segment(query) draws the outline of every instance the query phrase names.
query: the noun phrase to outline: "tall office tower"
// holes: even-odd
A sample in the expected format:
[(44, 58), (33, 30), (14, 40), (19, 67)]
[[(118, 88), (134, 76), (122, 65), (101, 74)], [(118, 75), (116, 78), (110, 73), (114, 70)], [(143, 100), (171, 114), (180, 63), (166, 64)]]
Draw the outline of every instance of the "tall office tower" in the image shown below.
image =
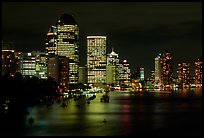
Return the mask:
[(155, 84), (157, 84), (157, 86), (160, 86), (161, 82), (161, 54), (159, 54), (155, 59)]
[(179, 63), (178, 66), (178, 71), (177, 69), (178, 76), (178, 80), (179, 86), (183, 87), (187, 87), (185, 86), (189, 87), (190, 85), (190, 63), (186, 62), (181, 62), (183, 63)]
[(70, 84), (74, 84), (78, 83), (79, 63), (79, 27), (78, 25), (72, 16), (68, 14), (62, 14), (60, 18), (56, 23), (56, 24), (51, 27), (47, 34), (46, 43), (46, 51), (48, 58), (54, 55), (54, 54), (60, 56), (66, 56), (68, 59), (69, 57), (69, 82)]
[(195, 85), (198, 87), (202, 87), (202, 62), (201, 58), (199, 58), (195, 60)]
[(118, 75), (118, 70), (119, 62), (119, 58), (118, 54), (116, 54), (113, 50), (112, 48), (112, 51), (109, 55), (108, 53), (107, 59), (106, 74), (106, 83), (109, 84), (115, 84), (113, 85), (120, 83), (117, 81)]
[(173, 82), (173, 67), (172, 58), (172, 54), (169, 52), (164, 52), (161, 57), (161, 82), (162, 86), (166, 87), (170, 87), (170, 86)]
[(106, 49), (106, 36), (87, 36), (87, 68), (88, 74), (87, 72), (88, 78), (88, 83), (91, 84), (97, 84), (95, 85), (102, 83), (106, 83), (106, 66), (107, 60)]
[(3, 42), (2, 40), (2, 76), (3, 76), (7, 74), (11, 76), (13, 76), (17, 70), (16, 58), (15, 57), (14, 51), (14, 47), (13, 43), (9, 42)]
[(118, 70), (118, 78), (119, 84), (124, 84), (128, 86), (130, 86), (130, 67), (128, 66), (130, 66), (128, 61), (127, 60), (123, 60), (123, 61), (119, 63)]

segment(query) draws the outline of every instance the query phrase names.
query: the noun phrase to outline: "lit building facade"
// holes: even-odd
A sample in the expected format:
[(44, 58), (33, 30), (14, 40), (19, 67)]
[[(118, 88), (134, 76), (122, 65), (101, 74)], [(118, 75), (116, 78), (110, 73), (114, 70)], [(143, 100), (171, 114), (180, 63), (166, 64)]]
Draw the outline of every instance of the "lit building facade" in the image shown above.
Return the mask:
[(65, 56), (68, 58), (69, 58), (69, 82), (70, 84), (74, 84), (78, 83), (79, 76), (78, 78), (79, 71), (79, 27), (78, 25), (72, 16), (68, 14), (62, 14), (60, 18), (55, 25), (51, 27), (47, 34), (46, 43), (46, 51), (48, 58), (54, 56), (52, 55)]
[(189, 87), (190, 85), (190, 63), (186, 62), (181, 62), (183, 63), (179, 63), (178, 66), (178, 71), (177, 69), (178, 77), (178, 85), (181, 87)]
[(45, 53), (46, 51), (46, 55), (50, 57), (57, 54), (56, 51), (57, 53), (56, 49), (57, 51), (57, 27), (55, 26), (51, 26), (51, 27), (48, 32), (47, 35), (45, 42), (46, 41), (45, 43), (46, 49)]
[(144, 68), (142, 67), (137, 67), (134, 73), (133, 74), (133, 78), (139, 81), (145, 80), (144, 79)]
[(150, 79), (155, 81), (155, 70), (153, 70), (151, 71), (151, 75)]
[(118, 75), (119, 57), (118, 54), (116, 54), (113, 50), (112, 48), (112, 51), (109, 55), (108, 53), (107, 59), (106, 74), (106, 82), (107, 84), (111, 84), (116, 85), (120, 83), (117, 81)]
[(17, 70), (15, 71), (20, 72), (20, 62), (23, 52), (19, 52), (15, 51), (14, 55), (15, 54), (16, 63), (17, 69)]
[(155, 60), (155, 84), (156, 86), (160, 86), (161, 84), (161, 54), (158, 54), (160, 55), (156, 57)]
[(202, 62), (201, 58), (199, 58), (195, 60), (195, 84), (197, 87), (201, 87), (202, 85)]
[(118, 67), (111, 65), (107, 65), (106, 68), (106, 83), (109, 84), (113, 84), (113, 85), (117, 84), (116, 79), (118, 78), (116, 78), (118, 73), (117, 72)]
[(113, 51), (113, 48), (112, 51), (109, 55), (108, 53), (107, 60), (107, 65), (113, 65), (118, 66), (119, 62), (119, 58), (118, 54)]
[(118, 70), (118, 80), (120, 85), (123, 84), (128, 86), (132, 85), (130, 83), (130, 66), (128, 61), (127, 60), (123, 60), (123, 61), (119, 63)]
[(139, 69), (140, 77), (139, 75), (140, 80), (144, 80), (144, 68), (140, 67)]
[(20, 64), (20, 73), (24, 76), (28, 76), (33, 77), (31, 76), (36, 76), (36, 55), (33, 54), (35, 53), (30, 52), (28, 53), (24, 53), (21, 55)]
[(107, 61), (106, 46), (106, 36), (87, 36), (87, 68), (88, 82), (89, 84), (106, 83), (106, 65)]
[(16, 53), (16, 55), (18, 58), (20, 68), (20, 72), (21, 72), (23, 76), (35, 76), (39, 78), (40, 79), (47, 79), (47, 61), (45, 52), (35, 51), (31, 51), (33, 52), (25, 53), (19, 53), (21, 52)]
[(169, 52), (164, 52), (161, 57), (161, 84), (164, 88), (166, 87), (170, 87), (171, 84), (172, 86), (173, 80), (173, 65), (172, 54)]
[(40, 79), (47, 79), (47, 64), (46, 63), (47, 61), (45, 52), (37, 52), (36, 55), (36, 76)]
[(17, 61), (15, 57), (15, 54), (14, 47), (13, 43), (9, 42), (2, 42), (2, 76), (6, 75), (7, 74), (11, 76), (13, 76), (17, 70)]

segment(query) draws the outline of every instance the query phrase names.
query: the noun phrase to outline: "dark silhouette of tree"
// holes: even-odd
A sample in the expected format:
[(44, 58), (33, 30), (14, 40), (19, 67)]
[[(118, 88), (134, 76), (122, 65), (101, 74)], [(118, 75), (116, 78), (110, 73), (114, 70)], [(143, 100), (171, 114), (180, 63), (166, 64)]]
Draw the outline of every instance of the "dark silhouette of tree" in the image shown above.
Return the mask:
[[(42, 99), (45, 97), (50, 97), (51, 100), (56, 93), (57, 89), (57, 84), (54, 80), (53, 78), (44, 79), (40, 79), (34, 76), (33, 77), (25, 76), (23, 77), (21, 73), (18, 72), (17, 71), (13, 77), (7, 74), (3, 76), (2, 77), (1, 81), (2, 87), (0, 98), (0, 111), (0, 131), (1, 135), (21, 135), (22, 129), (23, 131), (24, 122), (27, 111), (26, 111), (28, 107), (36, 106), (35, 105), (39, 102), (36, 102), (37, 100)], [(6, 114), (5, 112), (5, 104), (7, 107)]]

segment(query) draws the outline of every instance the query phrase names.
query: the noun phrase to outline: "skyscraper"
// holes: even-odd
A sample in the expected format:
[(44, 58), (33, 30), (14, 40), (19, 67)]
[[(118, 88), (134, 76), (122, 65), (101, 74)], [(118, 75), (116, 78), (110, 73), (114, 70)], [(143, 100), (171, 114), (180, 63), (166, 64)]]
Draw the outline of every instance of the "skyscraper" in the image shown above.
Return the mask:
[(187, 87), (185, 86), (189, 87), (190, 85), (190, 63), (186, 62), (181, 62), (183, 63), (179, 63), (178, 66), (178, 71), (177, 69), (178, 77), (178, 82), (180, 87)]
[(79, 27), (78, 25), (72, 16), (68, 14), (62, 14), (60, 18), (56, 23), (56, 24), (52, 26), (47, 34), (46, 45), (46, 50), (48, 58), (53, 54), (60, 56), (64, 56), (68, 58), (69, 58), (69, 82), (70, 84), (74, 84), (78, 83), (79, 63)]
[(195, 60), (195, 83), (197, 87), (201, 87), (202, 85), (202, 62), (201, 58), (199, 58)]
[(129, 62), (125, 59), (126, 60), (120, 61), (118, 69), (118, 78), (119, 84), (126, 85), (126, 86), (130, 86), (130, 66)]
[(106, 83), (106, 66), (107, 60), (106, 49), (106, 36), (87, 36), (87, 60), (88, 82), (89, 84)]
[(46, 48), (46, 55), (50, 57), (57, 54), (57, 50), (56, 52), (57, 48), (57, 27), (55, 26), (51, 26), (51, 27), (48, 32), (47, 35), (45, 42), (46, 40), (45, 44)]
[(159, 54), (155, 59), (155, 82), (156, 86), (160, 86), (161, 82), (161, 54)]
[(161, 57), (161, 80), (162, 86), (166, 87), (170, 87), (170, 86), (173, 82), (173, 65), (172, 54), (169, 52), (164, 52)]

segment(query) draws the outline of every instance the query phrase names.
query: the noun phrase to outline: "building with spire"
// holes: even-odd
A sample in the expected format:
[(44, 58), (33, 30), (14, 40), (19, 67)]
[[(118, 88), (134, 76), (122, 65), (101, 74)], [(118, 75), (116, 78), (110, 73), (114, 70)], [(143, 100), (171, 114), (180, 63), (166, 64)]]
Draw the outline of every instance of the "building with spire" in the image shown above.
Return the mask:
[(106, 74), (106, 83), (109, 84), (115, 85), (119, 84), (117, 77), (118, 79), (118, 70), (119, 62), (119, 58), (118, 54), (113, 51), (113, 48), (112, 51), (109, 55), (108, 53), (107, 59)]

